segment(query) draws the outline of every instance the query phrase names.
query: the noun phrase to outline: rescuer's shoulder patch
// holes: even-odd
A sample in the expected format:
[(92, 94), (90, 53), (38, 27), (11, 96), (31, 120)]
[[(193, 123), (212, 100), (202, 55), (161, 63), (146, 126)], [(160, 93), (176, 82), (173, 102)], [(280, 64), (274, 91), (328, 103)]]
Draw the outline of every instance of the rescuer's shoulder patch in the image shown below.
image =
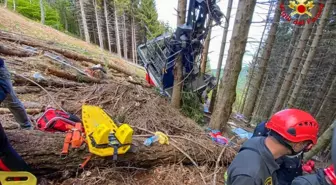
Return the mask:
[(268, 177), (265, 181), (264, 185), (273, 185), (272, 181), (272, 177), (270, 177), (272, 176)]

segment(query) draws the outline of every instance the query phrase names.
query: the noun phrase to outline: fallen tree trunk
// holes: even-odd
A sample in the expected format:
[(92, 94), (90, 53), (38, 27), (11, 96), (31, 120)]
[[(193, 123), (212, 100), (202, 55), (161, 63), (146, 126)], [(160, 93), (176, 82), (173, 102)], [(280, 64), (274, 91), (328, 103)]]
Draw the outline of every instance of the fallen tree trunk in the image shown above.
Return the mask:
[(54, 75), (58, 77), (73, 81), (78, 81), (88, 83), (100, 83), (102, 82), (98, 79), (93, 78), (86, 76), (78, 74), (80, 75), (77, 75), (71, 74), (67, 72), (59, 70), (53, 68), (47, 67), (46, 70), (47, 73)]
[(5, 46), (1, 44), (0, 47), (0, 53), (4, 54), (5, 55), (15, 56), (22, 57), (29, 57), (35, 55), (35, 54), (30, 53), (26, 51), (23, 51), (17, 48), (13, 49), (15, 48), (10, 48)]
[[(32, 78), (26, 77), (27, 78), (37, 83), (42, 86), (46, 87), (50, 86), (54, 87), (67, 88), (72, 87), (76, 87), (85, 86), (81, 83), (72, 82), (66, 81), (56, 80), (51, 78), (47, 78), (46, 76), (46, 80), (40, 80), (38, 81)], [(13, 75), (12, 78), (13, 81), (14, 79), (14, 85), (23, 85), (21, 84), (30, 85), (35, 85), (33, 86), (37, 85), (33, 83), (32, 82), (17, 75)]]
[(42, 89), (38, 87), (34, 86), (16, 86), (18, 87), (14, 87), (14, 91), (18, 94), (23, 94), (36, 93), (40, 92)]
[[(95, 59), (90, 58), (65, 49), (61, 49), (49, 46), (48, 45), (24, 38), (22, 36), (18, 37), (20, 36), (15, 37), (5, 32), (0, 30), (0, 39), (6, 40), (8, 41), (21, 43), (27, 45), (34, 47), (39, 47), (48, 50), (52, 50), (68, 58), (70, 58), (79, 61), (86, 61), (95, 64), (100, 64), (104, 66), (106, 64), (103, 62), (99, 61)], [(113, 63), (112, 62), (108, 62), (108, 67), (116, 70), (126, 74), (130, 76), (133, 76), (134, 74), (128, 70), (121, 66)]]
[[(133, 138), (133, 144), (136, 145), (134, 153), (130, 153), (123, 155), (118, 155), (117, 163), (110, 158), (94, 157), (88, 163), (87, 168), (92, 167), (106, 167), (114, 165), (125, 165), (137, 167), (144, 167), (146, 168), (164, 164), (178, 163), (180, 162), (184, 164), (192, 164), (191, 160), (185, 155), (187, 154), (199, 165), (206, 164), (215, 164), (222, 149), (223, 148), (216, 145), (210, 140), (205, 140), (198, 144), (194, 141), (183, 139), (180, 137), (170, 141), (170, 145), (160, 145), (156, 143), (150, 147), (147, 147), (142, 144), (144, 139), (137, 137)], [(12, 130), (10, 131), (6, 131), (8, 138), (15, 149), (31, 167), (35, 175), (45, 175), (57, 172), (61, 172), (65, 171), (69, 174), (76, 172), (78, 169), (78, 165), (82, 163), (88, 154), (86, 147), (76, 150), (70, 150), (69, 155), (65, 158), (60, 158), (60, 153), (62, 150), (64, 139), (64, 134), (60, 133), (52, 134), (39, 131)], [(233, 158), (236, 153), (228, 148), (221, 160), (222, 164), (228, 164)], [(181, 151), (182, 149), (185, 154), (184, 155)]]
[[(33, 115), (38, 114), (44, 111), (42, 110), (44, 109), (38, 108), (28, 108), (30, 109), (26, 109), (27, 114)], [(9, 114), (11, 113), (9, 109), (7, 108), (0, 108), (0, 114)]]

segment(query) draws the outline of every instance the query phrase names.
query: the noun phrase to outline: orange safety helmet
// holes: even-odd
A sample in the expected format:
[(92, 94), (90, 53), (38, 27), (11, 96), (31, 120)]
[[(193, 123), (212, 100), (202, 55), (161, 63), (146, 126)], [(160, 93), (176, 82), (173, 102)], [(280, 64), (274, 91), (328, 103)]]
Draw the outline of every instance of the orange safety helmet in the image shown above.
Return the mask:
[(328, 168), (324, 169), (324, 172), (325, 174), (332, 183), (334, 185), (336, 185), (336, 177), (334, 171), (334, 166), (332, 165), (331, 164)]
[(291, 142), (295, 142), (312, 141), (313, 145), (317, 143), (318, 133), (319, 126), (317, 121), (313, 117), (313, 116), (306, 112), (298, 109), (285, 109), (274, 114), (266, 124), (266, 128), (267, 128), (277, 133), (287, 140)]

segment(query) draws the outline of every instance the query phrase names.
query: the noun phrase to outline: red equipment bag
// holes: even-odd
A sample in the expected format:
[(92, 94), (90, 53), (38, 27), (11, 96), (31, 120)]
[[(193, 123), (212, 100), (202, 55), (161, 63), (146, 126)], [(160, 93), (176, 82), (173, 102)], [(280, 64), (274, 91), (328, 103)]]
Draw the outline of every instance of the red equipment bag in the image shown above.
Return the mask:
[(70, 125), (74, 127), (76, 123), (81, 123), (82, 121), (76, 116), (63, 111), (52, 108), (48, 107), (50, 108), (47, 108), (43, 115), (37, 120), (37, 125), (38, 129), (42, 131), (53, 132), (65, 132), (69, 130), (71, 128), (67, 125)]

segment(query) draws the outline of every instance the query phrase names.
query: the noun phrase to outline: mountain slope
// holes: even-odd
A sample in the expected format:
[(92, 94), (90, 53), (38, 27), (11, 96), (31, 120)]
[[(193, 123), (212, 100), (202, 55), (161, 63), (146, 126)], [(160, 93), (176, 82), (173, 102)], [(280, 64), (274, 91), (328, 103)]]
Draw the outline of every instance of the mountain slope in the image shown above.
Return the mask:
[(144, 77), (145, 73), (144, 69), (140, 66), (134, 64), (122, 59), (117, 56), (106, 51), (102, 51), (98, 46), (87, 43), (77, 38), (71, 36), (47, 26), (43, 25), (39, 23), (29, 19), (17, 13), (2, 7), (0, 7), (0, 29), (8, 32), (12, 32), (20, 34), (31, 37), (37, 40), (41, 40), (51, 42), (55, 45), (64, 49), (74, 51), (87, 56), (101, 61), (108, 62), (113, 62), (122, 67), (131, 71), (137, 76)]

